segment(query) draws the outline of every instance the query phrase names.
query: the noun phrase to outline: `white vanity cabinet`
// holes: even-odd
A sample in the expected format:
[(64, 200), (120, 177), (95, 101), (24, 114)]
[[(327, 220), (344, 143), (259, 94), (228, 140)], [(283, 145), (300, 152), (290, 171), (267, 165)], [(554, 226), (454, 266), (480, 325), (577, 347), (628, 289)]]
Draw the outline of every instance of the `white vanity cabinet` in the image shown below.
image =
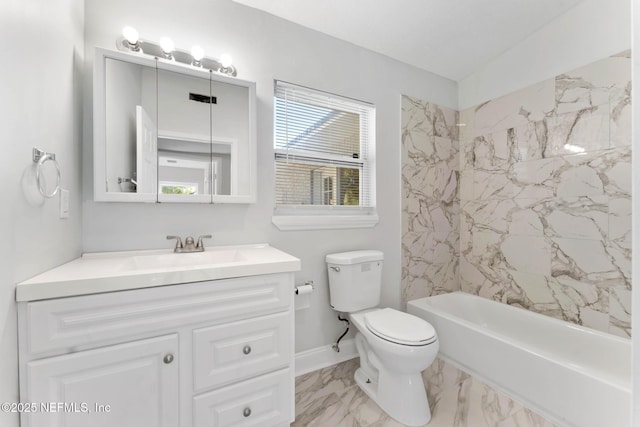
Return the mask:
[[(285, 426), (294, 420), (293, 317), (293, 272), (286, 272), (65, 297), (18, 302), (21, 403), (37, 404), (37, 410), (22, 414), (22, 427), (116, 426), (121, 427), (164, 426)], [(50, 411), (45, 404), (54, 404), (55, 412)]]
[[(109, 346), (31, 361), (27, 364), (26, 373), (28, 380), (28, 402), (56, 402), (55, 414), (42, 408), (27, 416), (29, 421), (23, 424), (35, 426), (65, 426), (69, 427), (100, 426), (179, 426), (179, 368), (177, 363), (164, 363), (163, 359), (178, 352), (178, 334), (164, 336)], [(67, 408), (57, 406), (57, 402), (69, 404)]]

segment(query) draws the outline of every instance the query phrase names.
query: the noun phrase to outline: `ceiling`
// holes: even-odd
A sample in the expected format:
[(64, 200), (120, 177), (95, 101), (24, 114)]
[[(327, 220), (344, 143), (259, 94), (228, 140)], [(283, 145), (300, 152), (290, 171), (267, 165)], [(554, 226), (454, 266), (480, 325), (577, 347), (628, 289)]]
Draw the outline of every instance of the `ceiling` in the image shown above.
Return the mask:
[(461, 80), (498, 55), (536, 31), (583, 0), (232, 0), (238, 3), (258, 9), (301, 25), (349, 42), (456, 81)]

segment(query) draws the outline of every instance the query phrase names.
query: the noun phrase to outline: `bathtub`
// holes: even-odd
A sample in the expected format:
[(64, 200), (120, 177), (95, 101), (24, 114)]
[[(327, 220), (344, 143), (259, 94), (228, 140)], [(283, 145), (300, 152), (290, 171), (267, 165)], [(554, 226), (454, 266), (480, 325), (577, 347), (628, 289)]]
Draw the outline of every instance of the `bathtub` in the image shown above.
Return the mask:
[(630, 425), (631, 403), (631, 340), (604, 333), (466, 293), (455, 292), (409, 301), (406, 311), (426, 320), (434, 326), (440, 343), (439, 357), (509, 396), (560, 426), (585, 427), (626, 427)]

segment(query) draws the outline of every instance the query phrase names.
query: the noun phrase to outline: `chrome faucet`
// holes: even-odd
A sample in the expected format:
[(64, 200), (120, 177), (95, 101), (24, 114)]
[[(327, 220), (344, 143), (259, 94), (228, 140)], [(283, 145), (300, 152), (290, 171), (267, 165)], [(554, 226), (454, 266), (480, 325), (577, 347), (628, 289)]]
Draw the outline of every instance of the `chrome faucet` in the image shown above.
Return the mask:
[(190, 236), (185, 239), (184, 246), (181, 239), (179, 236), (174, 236), (170, 235), (166, 236), (167, 240), (176, 239), (176, 245), (174, 249), (174, 253), (180, 253), (203, 252), (205, 249), (203, 243), (203, 239), (208, 238), (212, 238), (212, 235), (201, 235), (198, 239), (196, 244), (194, 238)]
[(196, 246), (196, 251), (204, 251), (205, 249), (203, 243), (203, 239), (211, 239), (212, 237), (212, 235), (208, 234), (209, 235), (205, 235), (199, 236)]

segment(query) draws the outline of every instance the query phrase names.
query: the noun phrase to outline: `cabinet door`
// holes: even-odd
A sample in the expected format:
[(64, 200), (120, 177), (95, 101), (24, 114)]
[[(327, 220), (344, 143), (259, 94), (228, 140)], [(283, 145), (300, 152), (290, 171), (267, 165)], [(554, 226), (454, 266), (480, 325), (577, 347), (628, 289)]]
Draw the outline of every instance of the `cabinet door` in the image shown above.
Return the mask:
[(31, 427), (103, 427), (112, 426), (125, 427), (158, 426), (178, 426), (179, 390), (179, 364), (177, 359), (178, 339), (176, 334), (164, 336), (33, 361), (27, 364), (28, 402), (53, 404), (54, 410), (41, 406), (36, 413), (26, 414), (22, 422)]

